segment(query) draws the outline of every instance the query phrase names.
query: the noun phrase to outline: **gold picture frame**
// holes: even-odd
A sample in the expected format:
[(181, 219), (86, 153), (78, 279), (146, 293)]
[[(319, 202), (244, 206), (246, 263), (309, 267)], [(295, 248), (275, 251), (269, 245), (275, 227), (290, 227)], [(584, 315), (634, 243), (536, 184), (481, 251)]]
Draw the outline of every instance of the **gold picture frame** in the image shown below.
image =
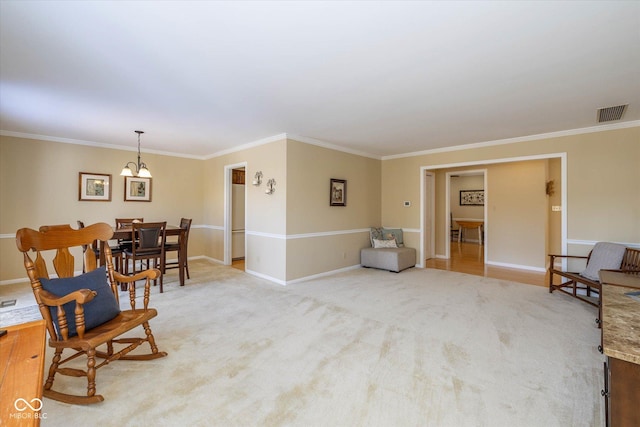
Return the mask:
[(152, 178), (129, 177), (125, 177), (124, 198), (125, 201), (152, 202)]
[(112, 192), (111, 187), (112, 174), (104, 174), (85, 172), (79, 172), (79, 192), (78, 201), (111, 201)]

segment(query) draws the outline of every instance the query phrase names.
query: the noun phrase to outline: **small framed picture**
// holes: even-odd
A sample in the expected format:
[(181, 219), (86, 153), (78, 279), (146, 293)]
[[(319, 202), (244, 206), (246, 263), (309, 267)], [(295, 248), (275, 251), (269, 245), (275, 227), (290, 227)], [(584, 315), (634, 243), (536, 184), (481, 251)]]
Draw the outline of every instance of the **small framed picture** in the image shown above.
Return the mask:
[(346, 198), (347, 184), (346, 180), (334, 179), (330, 179), (330, 206), (346, 206)]
[(484, 190), (460, 190), (460, 203), (459, 201), (460, 206), (484, 206)]
[(79, 172), (79, 201), (111, 201), (111, 179), (112, 175), (108, 174), (103, 174), (84, 172)]
[(134, 201), (151, 202), (152, 188), (152, 178), (125, 177), (125, 181), (124, 198), (125, 201)]

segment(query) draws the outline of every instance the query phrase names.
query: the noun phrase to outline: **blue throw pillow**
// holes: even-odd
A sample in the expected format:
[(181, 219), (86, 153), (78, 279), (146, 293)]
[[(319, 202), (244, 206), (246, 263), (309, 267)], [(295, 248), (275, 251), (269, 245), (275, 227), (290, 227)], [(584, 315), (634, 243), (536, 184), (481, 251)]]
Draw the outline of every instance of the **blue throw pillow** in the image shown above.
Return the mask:
[[(85, 330), (89, 330), (106, 322), (114, 318), (120, 313), (120, 309), (115, 297), (107, 281), (106, 268), (103, 266), (85, 274), (70, 278), (64, 278), (52, 279), (40, 278), (43, 289), (58, 296), (63, 296), (75, 291), (83, 289), (89, 289), (97, 292), (97, 295), (89, 302), (83, 305), (85, 321)], [(76, 302), (74, 301), (62, 305), (65, 311), (69, 332), (69, 337), (77, 335), (75, 320), (75, 310)], [(50, 312), (57, 331), (60, 333), (57, 317), (57, 307), (50, 307)]]

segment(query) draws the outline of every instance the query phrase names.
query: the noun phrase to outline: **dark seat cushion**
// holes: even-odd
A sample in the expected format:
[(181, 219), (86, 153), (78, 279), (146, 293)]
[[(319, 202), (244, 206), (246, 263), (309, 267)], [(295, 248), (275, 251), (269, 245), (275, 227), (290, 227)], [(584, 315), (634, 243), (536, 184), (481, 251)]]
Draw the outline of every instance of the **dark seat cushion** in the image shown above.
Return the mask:
[[(106, 322), (114, 318), (120, 313), (120, 309), (111, 288), (108, 284), (105, 265), (92, 271), (82, 275), (70, 278), (63, 278), (51, 279), (41, 278), (40, 281), (45, 290), (59, 296), (63, 296), (78, 290), (85, 289), (96, 291), (97, 295), (89, 302), (83, 305), (85, 321), (85, 329), (89, 330)], [(75, 309), (76, 303), (73, 301), (63, 305), (68, 325), (69, 333), (69, 337), (77, 335), (75, 319)], [(50, 307), (50, 312), (57, 331), (60, 333), (57, 317), (57, 307)]]

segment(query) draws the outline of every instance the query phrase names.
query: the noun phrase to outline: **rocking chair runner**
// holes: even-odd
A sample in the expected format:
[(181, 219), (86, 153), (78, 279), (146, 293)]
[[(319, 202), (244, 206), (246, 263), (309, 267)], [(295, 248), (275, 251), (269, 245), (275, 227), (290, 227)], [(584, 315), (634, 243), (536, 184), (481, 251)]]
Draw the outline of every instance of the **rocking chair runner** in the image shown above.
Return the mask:
[[(166, 352), (159, 352), (148, 321), (157, 315), (157, 310), (148, 307), (150, 292), (150, 281), (159, 277), (160, 271), (156, 269), (147, 270), (132, 276), (125, 276), (115, 271), (110, 248), (105, 246), (106, 273), (98, 269), (94, 251), (88, 250), (83, 252), (84, 266), (88, 273), (74, 278), (75, 263), (70, 248), (90, 248), (94, 240), (106, 241), (112, 238), (113, 232), (109, 224), (97, 223), (76, 231), (68, 225), (42, 226), (39, 231), (25, 228), (18, 230), (16, 237), (17, 248), (24, 254), (24, 263), (36, 300), (50, 336), (49, 345), (56, 350), (44, 388), (43, 396), (71, 404), (86, 404), (104, 401), (103, 395), (96, 394), (96, 370), (114, 360), (147, 360), (167, 356)], [(86, 376), (88, 381), (87, 396), (80, 396), (63, 393), (52, 389), (56, 373), (77, 377)], [(105, 285), (96, 284), (97, 291), (85, 288), (59, 294), (43, 289), (43, 282), (52, 289), (70, 288), (79, 281), (88, 282), (90, 276)], [(105, 300), (115, 308), (115, 317), (95, 326), (91, 325), (96, 322), (94, 312), (102, 310), (98, 305)], [(131, 309), (119, 311), (118, 282), (128, 284)], [(46, 251), (56, 251), (52, 264), (59, 278), (50, 280), (45, 260), (42, 254)], [(135, 280), (146, 279), (144, 286), (143, 307), (136, 309), (136, 295)], [(86, 370), (61, 366), (83, 354), (87, 356)], [(144, 338), (117, 338), (140, 325), (144, 330)], [(139, 355), (127, 355), (145, 341), (150, 345), (151, 353)], [(67, 348), (75, 353), (62, 360), (62, 354)], [(123, 349), (114, 353), (114, 344), (126, 344)], [(30, 257), (29, 251), (36, 252), (35, 261)], [(99, 351), (97, 347), (106, 345), (105, 351)], [(96, 357), (104, 360), (96, 365)], [(95, 300), (94, 305), (87, 304)]]

